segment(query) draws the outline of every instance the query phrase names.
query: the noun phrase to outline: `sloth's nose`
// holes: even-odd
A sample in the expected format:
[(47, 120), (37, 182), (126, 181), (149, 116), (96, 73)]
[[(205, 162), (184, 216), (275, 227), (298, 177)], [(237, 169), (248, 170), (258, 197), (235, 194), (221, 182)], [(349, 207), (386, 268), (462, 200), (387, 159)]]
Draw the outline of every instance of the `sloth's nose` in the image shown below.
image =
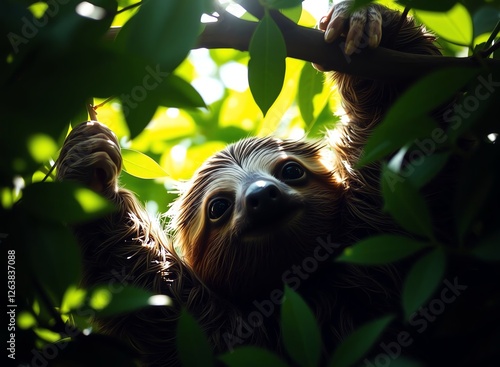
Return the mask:
[(245, 193), (245, 201), (247, 214), (255, 220), (259, 221), (266, 221), (270, 219), (280, 219), (275, 216), (283, 214), (285, 207), (283, 200), (283, 194), (276, 184), (267, 180), (258, 180), (249, 185)]

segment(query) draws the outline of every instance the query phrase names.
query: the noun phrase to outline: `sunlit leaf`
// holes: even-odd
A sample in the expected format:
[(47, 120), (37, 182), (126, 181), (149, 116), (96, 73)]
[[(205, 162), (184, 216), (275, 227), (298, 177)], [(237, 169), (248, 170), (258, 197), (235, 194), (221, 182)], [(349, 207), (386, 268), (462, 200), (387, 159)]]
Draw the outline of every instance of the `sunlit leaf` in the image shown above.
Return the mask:
[(93, 290), (89, 299), (89, 305), (95, 310), (101, 310), (108, 306), (111, 301), (112, 297), (112, 294), (110, 290), (103, 287), (99, 287), (94, 290)]
[(366, 239), (359, 242), (352, 246), (345, 249), (342, 255), (335, 260), (340, 261), (359, 264), (370, 265), (377, 265), (391, 263), (413, 254), (428, 246), (429, 243), (414, 240), (410, 238), (397, 235), (378, 235)]
[(64, 295), (61, 307), (61, 313), (65, 313), (78, 308), (84, 304), (87, 295), (87, 291), (81, 288), (77, 288), (74, 284), (73, 286), (68, 287)]
[(219, 357), (224, 363), (230, 367), (253, 367), (257, 366), (262, 367), (287, 367), (288, 365), (279, 357), (268, 350), (259, 348), (252, 346), (246, 346), (238, 348), (231, 352), (224, 354)]
[(279, 9), (292, 8), (302, 4), (303, 0), (263, 0), (264, 5), (275, 9)]
[(33, 315), (33, 314), (29, 312), (24, 311), (20, 313), (19, 314), (16, 321), (18, 327), (21, 329), (25, 330), (34, 327), (37, 323), (36, 319)]
[(399, 0), (396, 2), (406, 6), (408, 6), (414, 9), (418, 9), (430, 11), (443, 12), (447, 11), (453, 7), (458, 1), (456, 0), (438, 0), (440, 1), (432, 0)]
[(339, 347), (334, 351), (333, 355), (328, 364), (329, 367), (347, 367), (351, 366), (368, 352), (380, 336), (389, 323), (393, 320), (393, 316), (387, 316), (367, 323), (357, 329), (345, 339)]
[(215, 153), (221, 150), (227, 146), (226, 143), (218, 141), (210, 141), (200, 145), (199, 145), (188, 148), (182, 145), (176, 145), (169, 151), (165, 152), (161, 159), (161, 165), (167, 169), (170, 174), (170, 177), (174, 179), (189, 179), (193, 174), (206, 159)]
[(301, 4), (297, 6), (288, 8), (283, 8), (279, 11), (284, 15), (291, 20), (296, 23), (298, 23), (301, 18), (303, 10)]
[(108, 202), (98, 195), (93, 191), (86, 188), (77, 188), (74, 194), (82, 209), (85, 213), (90, 214), (97, 213), (106, 212), (110, 206)]
[(57, 146), (54, 140), (49, 136), (45, 134), (37, 133), (29, 137), (28, 144), (28, 149), (36, 163), (42, 163), (50, 159), (54, 154), (57, 150)]
[(354, 1), (353, 1), (351, 9), (354, 10), (361, 8), (369, 4), (375, 0), (356, 0)]
[(177, 336), (176, 340), (179, 357), (184, 367), (209, 367), (214, 365), (214, 359), (212, 349), (209, 344), (206, 337), (203, 332), (196, 319), (185, 310), (182, 310), (177, 327)]
[(118, 315), (136, 310), (144, 307), (151, 306), (150, 299), (154, 294), (144, 289), (129, 285), (134, 279), (132, 275), (128, 274), (121, 274), (117, 273), (117, 278), (112, 281), (107, 285), (100, 286), (104, 289), (97, 294), (99, 298), (94, 304), (100, 305), (103, 308), (99, 308), (97, 313), (100, 317), (104, 317), (114, 315)]
[(266, 12), (256, 29), (253, 35), (249, 46), (250, 58), (248, 66), (248, 74), (250, 90), (257, 104), (265, 115), (278, 96), (283, 86), (285, 71), (286, 45), (282, 33), (268, 12)]
[(310, 125), (317, 115), (317, 111), (314, 110), (314, 103), (313, 103), (315, 96), (319, 94), (323, 91), (324, 81), (324, 76), (316, 70), (309, 64), (304, 64), (299, 80), (298, 95), (297, 94), (299, 110), (306, 125)]
[(130, 149), (141, 151), (150, 151), (156, 154), (161, 154), (165, 152), (168, 146), (171, 141), (176, 141), (180, 139), (192, 137), (196, 134), (196, 125), (194, 119), (186, 111), (175, 109), (167, 109), (160, 107), (152, 120), (148, 125), (137, 137), (132, 140)]
[(446, 263), (445, 253), (441, 247), (438, 247), (433, 250), (418, 260), (413, 266), (408, 274), (404, 284), (402, 299), (406, 319), (409, 319), (412, 314), (424, 303), (429, 299), (443, 279)]
[(42, 328), (36, 328), (33, 330), (41, 339), (51, 343), (55, 343), (61, 339), (61, 335), (60, 334), (48, 329)]
[(451, 9), (443, 13), (420, 10), (415, 11), (416, 15), (425, 25), (431, 29), (442, 38), (452, 43), (470, 47), (473, 39), (473, 25), (471, 17), (466, 7), (460, 3), (456, 3)]
[(229, 91), (228, 95), (222, 102), (220, 113), (220, 119), (219, 123), (221, 127), (233, 126), (237, 126), (247, 130), (254, 130), (257, 123), (262, 117), (262, 114), (252, 97), (251, 93), (247, 91), (245, 92)]
[(311, 310), (302, 298), (290, 288), (286, 285), (285, 292), (284, 301), (282, 305), (281, 324), (283, 333), (283, 340), (288, 353), (300, 366), (317, 366), (319, 359), (322, 345), (320, 332), (314, 315)]
[(136, 177), (147, 179), (161, 178), (168, 177), (168, 173), (157, 163), (153, 159), (141, 152), (129, 149), (122, 149), (123, 165), (123, 169), (128, 173)]

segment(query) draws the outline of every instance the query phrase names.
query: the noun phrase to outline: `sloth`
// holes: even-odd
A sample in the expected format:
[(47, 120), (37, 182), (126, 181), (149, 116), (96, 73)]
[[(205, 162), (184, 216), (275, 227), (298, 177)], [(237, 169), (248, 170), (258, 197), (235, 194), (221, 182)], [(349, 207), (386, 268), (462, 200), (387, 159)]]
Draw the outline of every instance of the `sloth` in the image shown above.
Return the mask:
[[(215, 353), (229, 351), (241, 345), (253, 345), (269, 348), (285, 355), (280, 336), (279, 311), (284, 284), (299, 293), (312, 309), (322, 330), (325, 355), (359, 325), (390, 311), (397, 312), (401, 275), (396, 267), (362, 267), (332, 261), (345, 248), (370, 235), (381, 233), (403, 233), (402, 229), (383, 211), (379, 183), (379, 163), (355, 169), (367, 139), (392, 103), (408, 85), (373, 80), (332, 72), (331, 76), (337, 85), (349, 123), (339, 124), (320, 140), (283, 140), (273, 137), (247, 138), (230, 145), (207, 160), (187, 183), (181, 185), (180, 194), (167, 213), (169, 220), (166, 228), (150, 217), (134, 194), (119, 185), (121, 158), (119, 144), (113, 132), (97, 121), (86, 122), (73, 129), (65, 140), (57, 164), (57, 180), (79, 182), (97, 191), (116, 205), (117, 210), (104, 218), (76, 225), (73, 230), (81, 248), (83, 263), (82, 285), (86, 287), (109, 282), (119, 274), (126, 274), (124, 282), (172, 298), (172, 305), (149, 307), (125, 314), (94, 320), (99, 332), (119, 338), (139, 353), (141, 364), (151, 366), (175, 366), (179, 364), (175, 341), (177, 320), (184, 308), (196, 318)], [(382, 46), (410, 53), (440, 55), (434, 38), (410, 18), (375, 3), (349, 16), (347, 1), (334, 7), (319, 23), (327, 42), (346, 36), (346, 54), (352, 54), (366, 38), (369, 47)]]

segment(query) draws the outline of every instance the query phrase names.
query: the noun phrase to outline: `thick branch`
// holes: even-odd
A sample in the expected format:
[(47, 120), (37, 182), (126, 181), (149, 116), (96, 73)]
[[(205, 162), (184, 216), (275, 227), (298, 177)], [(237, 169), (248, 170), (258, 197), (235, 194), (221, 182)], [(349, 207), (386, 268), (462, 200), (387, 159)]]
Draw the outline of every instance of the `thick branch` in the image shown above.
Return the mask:
[[(392, 81), (406, 79), (414, 79), (443, 67), (472, 67), (483, 66), (500, 69), (500, 60), (488, 59), (480, 59), (473, 57), (460, 58), (454, 57), (421, 55), (404, 53), (381, 47), (374, 49), (367, 48), (351, 56), (345, 55), (343, 40), (340, 39), (331, 44), (325, 43), (322, 32), (318, 30), (299, 26), (278, 14), (272, 14), (282, 32), (286, 43), (288, 56), (321, 65), (326, 70), (332, 70), (365, 78)], [(257, 23), (240, 19), (224, 11), (216, 23), (207, 23), (194, 48), (229, 48), (242, 51), (247, 51)], [(119, 31), (118, 27), (109, 29), (105, 39), (113, 40)]]
[[(409, 54), (380, 47), (375, 49), (366, 48), (359, 53), (346, 57), (344, 50), (343, 40), (340, 39), (331, 44), (324, 43), (322, 31), (295, 25), (291, 26), (289, 22), (278, 21), (286, 43), (288, 56), (322, 65), (325, 70), (333, 70), (372, 79), (382, 79), (386, 81), (416, 78), (442, 67), (474, 67), (480, 65), (479, 61), (472, 57), (463, 58)], [(249, 43), (257, 23), (243, 20), (224, 12), (218, 22), (207, 24), (205, 30), (200, 36), (196, 48), (230, 48), (242, 51), (248, 50)], [(490, 67), (500, 68), (500, 60), (484, 59), (480, 63)]]

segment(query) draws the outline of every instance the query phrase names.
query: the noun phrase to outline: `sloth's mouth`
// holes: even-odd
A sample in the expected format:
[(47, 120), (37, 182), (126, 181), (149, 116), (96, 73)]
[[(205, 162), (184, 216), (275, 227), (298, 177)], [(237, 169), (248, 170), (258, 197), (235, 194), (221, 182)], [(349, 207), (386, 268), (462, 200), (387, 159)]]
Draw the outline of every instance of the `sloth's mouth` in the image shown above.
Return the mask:
[(286, 233), (294, 226), (300, 225), (300, 219), (303, 213), (303, 209), (301, 206), (297, 206), (288, 210), (280, 215), (272, 217), (265, 221), (246, 221), (241, 228), (240, 234), (243, 239), (255, 239), (265, 237), (273, 236), (280, 233)]

